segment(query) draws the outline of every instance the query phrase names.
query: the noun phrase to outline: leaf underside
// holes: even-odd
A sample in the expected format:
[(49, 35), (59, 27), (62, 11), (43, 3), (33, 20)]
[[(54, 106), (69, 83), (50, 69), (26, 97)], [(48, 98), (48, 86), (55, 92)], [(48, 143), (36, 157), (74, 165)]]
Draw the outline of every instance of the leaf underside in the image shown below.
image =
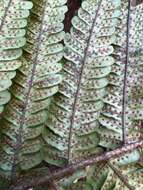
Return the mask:
[(59, 92), (55, 97), (50, 106), (48, 119), (46, 123), (46, 127), (43, 133), (43, 136), (48, 145), (47, 150), (49, 153), (49, 157), (45, 157), (46, 161), (52, 164), (61, 165), (66, 160), (72, 162), (78, 159), (86, 157), (92, 154), (97, 154), (103, 151), (98, 146), (100, 139), (97, 131), (99, 127), (98, 118), (99, 120), (100, 113), (104, 106), (104, 102), (103, 99), (106, 95), (108, 83), (108, 76), (110, 73), (115, 60), (111, 55), (114, 51), (112, 44), (116, 42), (116, 27), (120, 13), (120, 1), (101, 1), (84, 1), (78, 12), (78, 16), (75, 16), (72, 21), (72, 27), (70, 33), (65, 35), (65, 55), (64, 53), (65, 60), (63, 64), (63, 81), (59, 88), (60, 88)]
[[(142, 47), (143, 41), (143, 3), (133, 7), (131, 0), (84, 0), (76, 15), (72, 20), (72, 26), (70, 32), (65, 34), (63, 22), (67, 11), (67, 0), (32, 0), (30, 1), (10, 0), (0, 3), (0, 113), (2, 116), (0, 123), (1, 134), (0, 145), (0, 175), (4, 175), (14, 181), (22, 170), (27, 171), (32, 168), (45, 163), (61, 167), (102, 153), (109, 150), (113, 150), (120, 146), (140, 141), (142, 137), (143, 105), (143, 92), (142, 88), (143, 78), (143, 51)], [(138, 149), (116, 159), (112, 159), (107, 162), (99, 164), (81, 171), (77, 171), (74, 175), (59, 182), (54, 182), (58, 186), (59, 190), (101, 190), (131, 190), (135, 189), (139, 190), (143, 190), (142, 177), (142, 150)]]
[(27, 42), (24, 48), (23, 54), (21, 58), (22, 65), (17, 72), (17, 74), (13, 81), (13, 84), (10, 90), (12, 97), (10, 102), (5, 109), (3, 118), (1, 122), (2, 134), (0, 167), (3, 172), (14, 177), (19, 169), (27, 170), (41, 163), (43, 159), (42, 148), (43, 142), (41, 136), (43, 126), (47, 116), (47, 111), (52, 97), (58, 90), (58, 85), (61, 81), (62, 78), (60, 72), (62, 67), (60, 61), (63, 55), (63, 46), (61, 42), (64, 36), (63, 27), (64, 27), (62, 23), (67, 7), (65, 6), (66, 0), (62, 1), (58, 0), (54, 2), (50, 0), (45, 0), (41, 1), (33, 0), (33, 7), (28, 22), (26, 39), (27, 37)]
[(29, 11), (32, 7), (32, 3), (28, 1), (18, 1), (11, 0), (7, 1), (2, 1), (0, 5), (0, 13), (1, 11), (0, 18), (0, 115), (4, 109), (4, 105), (9, 102), (10, 98), (9, 87), (11, 86), (12, 82), (11, 80), (15, 77), (16, 73), (16, 69), (18, 69), (21, 65), (20, 57), (22, 54), (22, 48), (25, 44), (26, 41), (25, 36), (25, 28), (27, 24), (27, 18), (29, 15)]
[(142, 190), (143, 186), (142, 179), (143, 181), (143, 173), (142, 166), (138, 163), (139, 155), (137, 151), (134, 151), (134, 152), (126, 154), (116, 159), (111, 159), (110, 161), (97, 165), (90, 167), (84, 171), (80, 171), (73, 175), (72, 177), (61, 180), (57, 185), (61, 186), (61, 190), (102, 190), (133, 190), (137, 189), (138, 190)]

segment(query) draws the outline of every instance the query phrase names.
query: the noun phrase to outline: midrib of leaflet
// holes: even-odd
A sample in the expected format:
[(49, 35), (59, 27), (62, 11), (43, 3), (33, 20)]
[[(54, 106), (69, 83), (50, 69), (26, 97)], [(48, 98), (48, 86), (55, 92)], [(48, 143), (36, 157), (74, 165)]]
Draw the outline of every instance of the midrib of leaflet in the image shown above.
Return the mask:
[(17, 137), (16, 147), (14, 153), (14, 160), (12, 168), (12, 172), (11, 175), (12, 181), (15, 181), (16, 177), (17, 163), (16, 165), (17, 160), (22, 144), (22, 136), (23, 128), (25, 120), (28, 103), (28, 102), (30, 98), (30, 93), (33, 85), (36, 69), (36, 67), (38, 63), (38, 58), (41, 42), (41, 38), (44, 32), (45, 32), (43, 27), (44, 25), (44, 20), (45, 14), (44, 14), (47, 7), (47, 1), (45, 1), (45, 5), (43, 11), (43, 15), (42, 15), (39, 33), (37, 37), (36, 41), (35, 56), (32, 61), (32, 65), (31, 76), (29, 77), (27, 93), (26, 91), (25, 96), (25, 103), (23, 105), (22, 114), (20, 118), (20, 124), (19, 131)]
[(93, 21), (89, 37), (87, 41), (87, 47), (85, 48), (83, 60), (81, 64), (82, 64), (82, 65), (79, 75), (77, 90), (76, 89), (75, 97), (72, 110), (71, 122), (70, 123), (69, 137), (68, 152), (68, 160), (72, 159), (71, 158), (70, 153), (71, 155), (71, 145), (72, 131), (74, 124), (75, 115), (76, 111), (77, 104), (80, 91), (82, 80), (84, 67), (86, 63), (86, 59), (88, 55), (88, 51), (90, 46), (92, 34), (95, 26), (96, 21), (98, 17), (98, 15), (102, 2), (102, 0), (100, 0), (99, 4), (98, 2), (98, 7), (96, 12), (95, 17)]

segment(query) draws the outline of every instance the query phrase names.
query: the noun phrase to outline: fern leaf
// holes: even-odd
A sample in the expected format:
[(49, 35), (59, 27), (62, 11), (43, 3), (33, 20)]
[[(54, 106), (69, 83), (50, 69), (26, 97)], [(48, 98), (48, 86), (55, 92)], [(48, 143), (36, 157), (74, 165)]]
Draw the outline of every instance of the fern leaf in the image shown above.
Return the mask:
[[(123, 189), (132, 190), (136, 189), (140, 190), (143, 188), (142, 179), (142, 167), (136, 163), (138, 161), (139, 157), (139, 155), (137, 151), (130, 153), (119, 158), (114, 160), (112, 160), (108, 163), (104, 165), (100, 171), (97, 170), (99, 169), (93, 170), (93, 180), (91, 180), (91, 182), (89, 178), (89, 183), (91, 185), (92, 189), (96, 188), (97, 190), (100, 189), (105, 190), (110, 189), (114, 190)], [(98, 171), (97, 173), (95, 172)]]
[(4, 106), (10, 99), (10, 94), (8, 90), (12, 83), (11, 80), (15, 77), (16, 73), (16, 69), (17, 69), (21, 66), (21, 62), (19, 58), (22, 54), (22, 48), (25, 44), (26, 40), (24, 36), (25, 36), (25, 28), (27, 24), (27, 18), (29, 15), (29, 11), (32, 7), (32, 3), (28, 1), (24, 1), (16, 0), (18, 1), (10, 0), (8, 1), (1, 1), (0, 8), (0, 13), (1, 11), (0, 18), (0, 113), (2, 113)]
[(131, 143), (137, 141), (141, 138), (141, 133), (142, 109), (142, 91), (140, 87), (142, 79), (142, 73), (141, 68), (142, 63), (141, 59), (142, 53), (142, 46), (143, 38), (141, 34), (143, 29), (142, 23), (142, 18), (143, 6), (142, 4), (132, 8), (130, 1), (123, 1), (122, 4), (122, 16), (120, 17), (121, 21), (118, 27), (118, 34), (117, 41), (115, 49), (115, 63), (112, 68), (111, 73), (109, 77), (108, 94), (104, 99), (105, 105), (99, 120), (101, 127), (98, 131), (101, 137), (100, 145), (110, 148), (114, 149), (122, 143)]
[(19, 169), (25, 170), (33, 167), (42, 162), (42, 143), (41, 134), (43, 126), (47, 116), (46, 110), (49, 105), (51, 97), (58, 91), (58, 85), (61, 81), (61, 76), (59, 73), (62, 67), (59, 62), (63, 55), (63, 45), (59, 42), (64, 38), (63, 26), (62, 22), (67, 8), (65, 5), (66, 1), (62, 0), (50, 1), (52, 0), (45, 0), (41, 1), (33, 0), (33, 7), (28, 24), (27, 41), (21, 61), (22, 61), (22, 67), (20, 67), (14, 80), (14, 83), (11, 89), (11, 92), (13, 96), (7, 107), (6, 107), (1, 125), (3, 137), (0, 159), (0, 167), (2, 171), (7, 172), (14, 178)]
[[(112, 159), (108, 162), (98, 164), (98, 165), (86, 168), (84, 175), (83, 174), (81, 175), (79, 176), (75, 174), (71, 177), (64, 179), (59, 182), (59, 186), (65, 190), (84, 190), (102, 190), (120, 190), (118, 189), (125, 190), (136, 190), (134, 189), (140, 190), (143, 188), (143, 184), (142, 182), (143, 178), (142, 167), (139, 163), (139, 158), (140, 160), (141, 155), (138, 150), (134, 151), (126, 154), (115, 159)], [(71, 181), (71, 180), (74, 176), (76, 177), (76, 181)], [(85, 176), (82, 179), (82, 175)], [(85, 175), (86, 172), (86, 178)]]
[(63, 68), (63, 81), (60, 87), (60, 93), (56, 95), (51, 105), (47, 122), (43, 135), (44, 139), (47, 144), (45, 147), (45, 161), (46, 161), (52, 164), (59, 165), (77, 160), (99, 152), (102, 150), (98, 147), (99, 137), (96, 128), (98, 128), (98, 123), (97, 119), (104, 104), (103, 98), (106, 94), (106, 88), (108, 84), (108, 76), (111, 71), (111, 68), (114, 63), (114, 59), (111, 55), (114, 50), (112, 44), (114, 44), (116, 40), (116, 26), (118, 22), (118, 18), (120, 15), (120, 1), (105, 0), (101, 1), (95, 1), (89, 0), (87, 1), (83, 1), (82, 5), (78, 12), (78, 16), (75, 16), (72, 21), (72, 26), (70, 34), (66, 34), (65, 41), (65, 60)]

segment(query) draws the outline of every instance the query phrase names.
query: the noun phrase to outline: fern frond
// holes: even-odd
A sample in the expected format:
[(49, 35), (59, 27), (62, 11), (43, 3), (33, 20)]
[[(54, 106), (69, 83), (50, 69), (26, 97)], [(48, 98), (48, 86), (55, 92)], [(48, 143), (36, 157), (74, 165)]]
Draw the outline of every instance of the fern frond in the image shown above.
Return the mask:
[(138, 161), (139, 157), (139, 155), (137, 151), (135, 151), (131, 153), (123, 156), (117, 159), (111, 161), (104, 165), (100, 171), (99, 172), (97, 167), (97, 169), (93, 171), (93, 178), (91, 179), (89, 179), (89, 183), (86, 184), (90, 186), (91, 184), (91, 189), (92, 189), (96, 188), (97, 190), (100, 189), (105, 190), (109, 189), (116, 190), (120, 189), (129, 190), (134, 190), (136, 189), (141, 190), (143, 187), (143, 182), (142, 184), (143, 177), (142, 168), (139, 164), (135, 163)]
[(4, 109), (4, 105), (10, 100), (10, 94), (8, 90), (12, 83), (11, 79), (15, 78), (16, 73), (16, 69), (17, 69), (21, 66), (21, 62), (19, 58), (22, 54), (22, 48), (25, 44), (26, 40), (24, 36), (25, 36), (26, 29), (25, 28), (27, 24), (27, 18), (29, 15), (29, 11), (32, 7), (32, 3), (28, 1), (19, 1), (10, 0), (8, 1), (1, 1), (0, 4), (0, 115)]
[[(134, 151), (126, 154), (115, 159), (112, 159), (108, 162), (102, 163), (95, 166), (89, 167), (85, 170), (86, 176), (87, 177), (82, 178), (83, 173), (81, 176), (75, 174), (71, 177), (64, 179), (59, 182), (59, 187), (60, 185), (63, 190), (84, 190), (102, 190), (120, 190), (133, 190), (137, 189), (138, 190), (142, 190), (143, 186), (142, 179), (143, 181), (143, 172), (142, 167), (139, 163), (139, 160), (141, 156), (138, 150)], [(74, 181), (72, 180), (75, 175), (75, 179)]]
[(100, 145), (113, 149), (123, 142), (124, 143), (131, 143), (137, 141), (141, 138), (141, 133), (142, 109), (142, 100), (143, 102), (142, 90), (140, 86), (142, 79), (142, 62), (141, 58), (142, 54), (142, 45), (143, 40), (142, 33), (143, 29), (142, 20), (143, 6), (142, 4), (135, 7), (131, 7), (130, 1), (123, 1), (122, 4), (122, 15), (120, 18), (121, 21), (118, 26), (118, 35), (114, 55), (115, 59), (115, 63), (112, 68), (111, 73), (109, 77), (108, 94), (104, 99), (105, 105), (99, 120), (101, 127), (98, 131), (101, 137)]
[(111, 68), (114, 63), (114, 59), (111, 55), (114, 50), (112, 44), (114, 44), (116, 40), (116, 26), (118, 22), (118, 18), (120, 15), (120, 0), (113, 1), (111, 0), (96, 1), (88, 0), (83, 2), (82, 5), (78, 12), (78, 16), (75, 16), (72, 21), (72, 26), (70, 34), (66, 34), (65, 39), (65, 60), (63, 68), (63, 81), (60, 87), (60, 92), (54, 99), (49, 110), (49, 115), (45, 129), (43, 133), (43, 137), (47, 144), (45, 148), (45, 161), (56, 165), (60, 165), (66, 161), (71, 162), (75, 161), (93, 154), (99, 153), (102, 150), (98, 147), (99, 137), (96, 128), (98, 128), (98, 123), (97, 119), (104, 104), (103, 98), (106, 94), (106, 88), (108, 84), (108, 76), (111, 71)]
[(58, 85), (61, 81), (62, 78), (59, 72), (63, 66), (59, 62), (63, 56), (63, 45), (59, 42), (64, 38), (63, 26), (62, 22), (67, 8), (64, 4), (66, 3), (66, 0), (55, 0), (57, 1), (45, 0), (41, 1), (33, 0), (34, 5), (31, 14), (28, 25), (27, 38), (27, 43), (24, 49), (23, 55), (21, 59), (22, 63), (22, 67), (18, 70), (17, 75), (14, 80), (14, 83), (11, 89), (12, 99), (6, 108), (4, 114), (2, 122), (1, 120), (1, 125), (3, 137), (0, 157), (0, 167), (2, 171), (7, 172), (14, 178), (17, 172), (21, 169), (25, 170), (33, 167), (39, 164), (43, 159), (41, 150), (42, 144), (41, 134), (43, 126), (47, 116), (47, 109), (49, 105), (51, 97), (58, 91)]

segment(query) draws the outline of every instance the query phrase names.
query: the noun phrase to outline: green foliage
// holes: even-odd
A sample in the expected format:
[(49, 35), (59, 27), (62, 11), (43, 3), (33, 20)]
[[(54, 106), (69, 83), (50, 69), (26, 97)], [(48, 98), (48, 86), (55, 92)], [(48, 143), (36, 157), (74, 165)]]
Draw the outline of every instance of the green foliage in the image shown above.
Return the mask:
[(116, 28), (120, 14), (120, 1), (97, 1), (90, 1), (88, 0), (83, 2), (81, 7), (78, 12), (78, 16), (75, 16), (72, 21), (72, 27), (70, 33), (65, 35), (65, 55), (64, 53), (65, 60), (63, 67), (63, 82), (61, 83), (59, 92), (52, 102), (49, 110), (49, 114), (45, 129), (43, 133), (43, 137), (48, 144), (47, 150), (45, 158), (46, 161), (52, 164), (60, 165), (65, 158), (69, 162), (84, 158), (92, 154), (98, 154), (101, 150), (98, 146), (100, 140), (96, 130), (99, 127), (98, 120), (100, 113), (104, 106), (103, 97), (105, 97), (107, 92), (108, 78), (115, 60), (111, 55), (114, 51), (112, 44), (116, 42)]
[[(106, 151), (113, 150), (120, 146), (137, 142), (142, 140), (143, 100), (142, 84), (143, 80), (143, 3), (133, 7), (131, 0), (83, 0), (81, 6), (72, 20), (72, 26), (70, 32), (65, 34), (63, 22), (67, 11), (67, 0), (0, 0), (0, 112), (1, 116), (0, 125), (0, 188), (6, 185), (5, 178), (14, 182), (20, 174), (28, 173), (31, 168), (45, 166), (63, 167), (68, 164), (83, 160), (89, 157), (101, 154)], [(51, 181), (50, 187), (37, 187), (37, 189), (45, 189), (52, 190), (52, 182), (61, 190), (119, 190), (134, 189), (143, 190), (142, 177), (142, 166), (141, 159), (142, 155), (142, 150), (137, 149), (116, 159), (112, 159), (104, 163), (85, 168), (85, 170), (75, 172), (73, 176), (67, 177), (59, 182)]]
[(67, 1), (57, 1), (53, 2), (48, 0), (44, 1), (37, 1), (33, 1), (33, 8), (31, 11), (30, 17), (28, 21), (27, 32), (27, 41), (22, 57), (20, 58), (22, 65), (17, 72), (17, 74), (13, 81), (13, 84), (10, 90), (12, 94), (12, 97), (10, 102), (5, 109), (3, 118), (1, 122), (2, 133), (1, 150), (1, 156), (0, 167), (4, 172), (9, 173), (15, 176), (15, 174), (20, 168), (24, 170), (36, 166), (43, 160), (41, 146), (42, 148), (42, 143), (41, 134), (43, 126), (47, 116), (46, 110), (49, 105), (51, 97), (58, 91), (58, 85), (61, 81), (61, 76), (59, 73), (62, 67), (59, 62), (63, 55), (63, 46), (60, 42), (63, 38), (64, 35), (62, 22), (64, 18), (64, 15), (67, 9), (64, 5)]
[[(82, 176), (72, 183), (70, 177), (70, 179), (66, 179), (61, 181), (60, 184), (64, 190), (93, 190), (133, 190), (137, 189), (138, 190), (142, 190), (143, 188), (143, 182), (142, 184), (143, 178), (143, 173), (142, 166), (138, 163), (139, 159), (140, 156), (138, 151), (134, 151), (132, 152), (127, 154), (116, 159), (112, 159), (108, 162), (103, 163), (99, 165), (97, 165), (90, 167), (86, 170), (86, 178), (82, 179)], [(67, 181), (71, 182), (70, 185), (66, 182)]]
[(28, 1), (4, 1), (2, 0), (0, 3), (0, 113), (2, 113), (4, 106), (10, 99), (10, 94), (8, 90), (12, 83), (11, 79), (15, 78), (16, 73), (15, 69), (18, 69), (21, 65), (21, 60), (19, 59), (22, 54), (22, 48), (25, 44), (26, 40), (25, 35), (25, 28), (27, 24), (27, 20), (26, 20), (29, 15), (29, 11), (32, 7), (32, 3)]
[(137, 141), (141, 138), (141, 129), (140, 127), (142, 118), (142, 95), (141, 82), (143, 74), (142, 73), (142, 51), (141, 46), (143, 39), (141, 34), (143, 30), (143, 25), (139, 25), (142, 21), (143, 4), (136, 6), (138, 7), (133, 8), (129, 6), (127, 1), (122, 1), (121, 11), (122, 13), (120, 17), (120, 21), (117, 27), (118, 27), (117, 32), (118, 32), (117, 39), (115, 46), (114, 59), (115, 57), (115, 63), (112, 68), (109, 78), (108, 95), (104, 98), (105, 106), (100, 115), (99, 120), (101, 127), (98, 131), (99, 131), (101, 138), (100, 145), (113, 149), (123, 142), (127, 143), (131, 143)]

